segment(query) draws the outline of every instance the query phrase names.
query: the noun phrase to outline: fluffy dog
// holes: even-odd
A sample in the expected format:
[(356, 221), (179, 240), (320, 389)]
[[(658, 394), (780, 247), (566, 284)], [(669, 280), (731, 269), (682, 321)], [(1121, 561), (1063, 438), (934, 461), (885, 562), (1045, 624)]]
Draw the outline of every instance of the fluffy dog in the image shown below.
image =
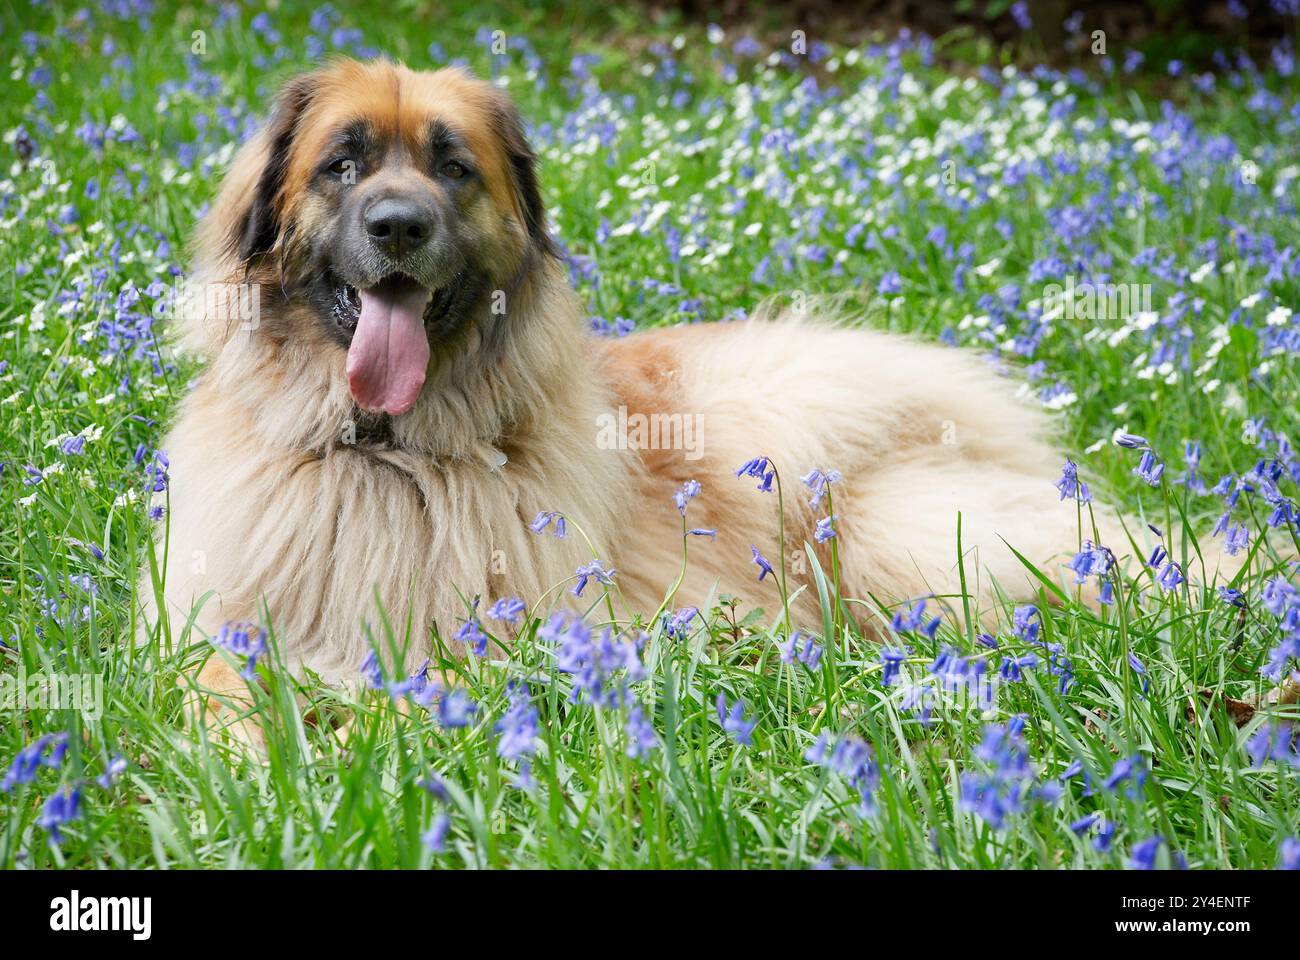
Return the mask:
[[(832, 493), (844, 594), (890, 601), (958, 591), (958, 514), (968, 591), (987, 602), (996, 589), (1023, 597), (1036, 587), (1007, 544), (1051, 572), (1079, 545), (1076, 512), (1052, 487), (1063, 460), (1046, 441), (1046, 420), (1013, 399), (1014, 385), (971, 354), (876, 332), (785, 318), (664, 329), (617, 339), (591, 337), (547, 230), (533, 157), (515, 108), (500, 90), (457, 69), (420, 73), (392, 63), (340, 61), (287, 84), (266, 127), (241, 149), (198, 233), (192, 279), (203, 286), (255, 284), (260, 308), (255, 323), (211, 307), (182, 318), (179, 335), (208, 361), (163, 446), (170, 458), (170, 522), (163, 611), (212, 635), (228, 620), (270, 621), (292, 667), (309, 667), (331, 682), (352, 678), (385, 623), (421, 657), (435, 628), (446, 640), (469, 613), (466, 598), (556, 597), (594, 553), (614, 574), (627, 614), (653, 615), (681, 566), (683, 523), (672, 496), (688, 480), (702, 485), (687, 509), (689, 527), (716, 529), (716, 540), (690, 538), (690, 563), (674, 604), (704, 604), (716, 589), (772, 612), (780, 606), (776, 575), (759, 580), (752, 547), (776, 563), (780, 525), (776, 497), (734, 471), (760, 455), (783, 471), (784, 535), (791, 552), (802, 552), (818, 518), (796, 477), (814, 467), (841, 471)], [(623, 442), (628, 424), (699, 425), (690, 443)], [(529, 525), (544, 510), (567, 517), (569, 537), (537, 536)], [(815, 589), (796, 601), (797, 616), (815, 621)], [(1128, 541), (1112, 527), (1102, 535), (1118, 554)], [(789, 591), (811, 580), (792, 566)], [(204, 680), (223, 688), (215, 666)]]

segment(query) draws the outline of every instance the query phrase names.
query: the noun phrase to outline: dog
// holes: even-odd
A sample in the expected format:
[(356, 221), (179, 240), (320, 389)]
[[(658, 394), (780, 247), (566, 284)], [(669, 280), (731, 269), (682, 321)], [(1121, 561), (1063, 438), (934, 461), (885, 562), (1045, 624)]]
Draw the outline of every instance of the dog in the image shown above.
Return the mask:
[[(796, 623), (820, 625), (815, 586), (793, 561), (810, 544), (827, 572), (833, 543), (844, 595), (892, 601), (963, 591), (985, 609), (1000, 595), (1029, 599), (1041, 586), (1015, 552), (1053, 573), (1080, 545), (1077, 511), (1052, 485), (1062, 465), (1046, 416), (1016, 399), (1015, 383), (970, 353), (901, 336), (776, 313), (747, 322), (703, 323), (609, 338), (592, 336), (548, 229), (534, 156), (515, 106), (500, 89), (457, 68), (422, 73), (394, 63), (341, 60), (289, 81), (276, 99), (268, 124), (240, 149), (196, 235), (191, 279), (202, 287), (253, 287), (260, 310), (254, 323), (211, 305), (177, 320), (179, 344), (207, 362), (162, 446), (170, 459), (169, 522), (163, 594), (150, 616), (180, 618), (211, 637), (232, 620), (272, 626), (291, 669), (309, 668), (327, 682), (348, 682), (387, 628), (410, 642), (412, 663), (426, 655), (434, 629), (449, 643), (476, 599), (567, 597), (577, 568), (598, 558), (626, 617), (655, 615), (690, 552), (673, 606), (704, 606), (721, 591), (745, 607), (780, 610), (785, 573)], [(700, 424), (692, 443), (618, 442), (619, 424)], [(199, 679), (206, 688), (232, 694), (244, 681), (215, 656)], [(815, 468), (840, 473), (815, 509), (798, 477)], [(1097, 510), (1105, 544), (1122, 556), (1129, 540), (1106, 511)], [(555, 514), (563, 517), (568, 536), (533, 532)], [(783, 535), (790, 569), (766, 574), (758, 560), (777, 564)], [(739, 466), (762, 456), (756, 478), (736, 475)], [(833, 542), (814, 536), (830, 508)], [(675, 506), (673, 495), (694, 481), (700, 492)], [(154, 593), (147, 567), (140, 593)]]

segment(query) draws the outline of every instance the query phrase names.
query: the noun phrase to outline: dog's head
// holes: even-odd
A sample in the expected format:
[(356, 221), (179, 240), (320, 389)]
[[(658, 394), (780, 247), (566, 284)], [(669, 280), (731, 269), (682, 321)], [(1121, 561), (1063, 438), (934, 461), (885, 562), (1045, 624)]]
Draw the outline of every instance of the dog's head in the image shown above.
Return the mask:
[(361, 408), (399, 416), (412, 408), (421, 394), (432, 345), (449, 344), (485, 313), (493, 291), (507, 291), (536, 254), (553, 254), (534, 171), (534, 160), (513, 104), (500, 90), (456, 68), (423, 74), (388, 62), (341, 61), (290, 81), (279, 94), (268, 125), (239, 157), (223, 191), (220, 229), (225, 256), (284, 303), (273, 337), (311, 336), (325, 349), (346, 350), (346, 373), (351, 394)]

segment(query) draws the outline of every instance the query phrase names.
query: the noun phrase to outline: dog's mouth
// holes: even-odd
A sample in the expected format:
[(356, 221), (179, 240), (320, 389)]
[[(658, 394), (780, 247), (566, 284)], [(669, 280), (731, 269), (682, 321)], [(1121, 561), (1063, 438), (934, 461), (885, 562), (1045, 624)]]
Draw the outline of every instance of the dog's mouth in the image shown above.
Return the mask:
[(336, 287), (333, 303), (333, 319), (349, 342), (346, 365), (349, 389), (357, 404), (364, 409), (398, 415), (408, 412), (415, 404), (423, 387), (430, 355), (429, 339), (425, 327), (425, 314), (435, 297), (435, 293), (403, 274), (394, 273), (370, 287), (358, 288), (344, 283)]

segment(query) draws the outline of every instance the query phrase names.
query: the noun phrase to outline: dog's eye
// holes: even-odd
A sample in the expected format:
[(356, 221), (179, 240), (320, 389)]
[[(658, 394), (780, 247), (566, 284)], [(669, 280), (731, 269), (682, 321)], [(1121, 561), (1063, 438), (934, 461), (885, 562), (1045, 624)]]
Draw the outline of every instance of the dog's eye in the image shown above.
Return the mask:
[(443, 175), (453, 179), (458, 179), (464, 177), (468, 172), (465, 166), (455, 160), (446, 162), (442, 165), (441, 170)]
[(356, 171), (356, 162), (350, 158), (338, 158), (331, 162), (328, 167), (329, 172), (337, 176), (341, 177)]

